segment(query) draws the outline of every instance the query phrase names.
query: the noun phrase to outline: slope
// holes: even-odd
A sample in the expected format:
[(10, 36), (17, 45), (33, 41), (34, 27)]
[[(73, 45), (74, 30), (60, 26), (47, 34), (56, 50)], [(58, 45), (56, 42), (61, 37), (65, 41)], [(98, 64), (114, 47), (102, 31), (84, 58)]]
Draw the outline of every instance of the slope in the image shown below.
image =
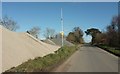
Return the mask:
[(33, 59), (37, 57), (42, 57), (48, 54), (53, 53), (54, 53), (54, 51), (58, 50), (59, 46), (51, 45), (43, 42), (39, 40), (38, 40), (32, 36), (26, 33), (18, 33), (10, 31), (2, 27), (1, 26), (0, 31), (2, 31), (2, 44), (0, 44), (1, 48), (2, 47), (1, 51), (2, 49), (2, 72), (4, 72), (6, 70), (12, 68), (10, 67), (14, 67), (17, 66), (30, 59)]

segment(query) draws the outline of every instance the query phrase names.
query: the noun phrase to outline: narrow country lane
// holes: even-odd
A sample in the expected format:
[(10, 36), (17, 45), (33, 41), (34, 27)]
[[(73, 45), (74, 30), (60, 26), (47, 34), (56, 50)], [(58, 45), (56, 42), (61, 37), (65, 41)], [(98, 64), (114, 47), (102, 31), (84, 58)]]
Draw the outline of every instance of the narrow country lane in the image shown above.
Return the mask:
[(56, 67), (55, 72), (118, 72), (118, 57), (115, 56), (97, 47), (93, 47), (88, 45), (85, 45), (83, 46), (77, 51), (65, 62), (57, 68)]

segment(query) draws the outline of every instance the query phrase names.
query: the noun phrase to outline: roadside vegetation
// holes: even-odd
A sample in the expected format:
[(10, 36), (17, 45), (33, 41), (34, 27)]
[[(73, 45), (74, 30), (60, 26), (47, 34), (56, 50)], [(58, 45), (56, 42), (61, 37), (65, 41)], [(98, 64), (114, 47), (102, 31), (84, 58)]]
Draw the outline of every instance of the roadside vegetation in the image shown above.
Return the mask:
[(87, 31), (85, 31), (86, 35), (88, 35), (92, 36), (91, 44), (94, 45), (95, 45), (103, 49), (105, 49), (105, 50), (110, 52), (116, 55), (120, 56), (120, 15), (118, 16), (114, 16), (111, 21), (110, 25), (106, 26), (106, 31), (101, 32), (99, 29), (93, 28), (87, 29)]
[(64, 61), (70, 56), (77, 50), (78, 50), (79, 47), (77, 46), (64, 46), (60, 48), (59, 47), (59, 51), (58, 49), (54, 54), (50, 54), (43, 57), (39, 57), (32, 60), (31, 59), (24, 63), (16, 67), (14, 67), (6, 71), (7, 72), (47, 72), (51, 70), (55, 67), (59, 65), (60, 63)]
[(100, 44), (102, 45), (95, 45), (113, 54), (117, 56), (120, 56), (120, 48), (113, 47), (107, 46), (109, 45), (104, 45)]
[(72, 32), (70, 32), (66, 38), (66, 40), (74, 44), (80, 44), (84, 43), (83, 36), (83, 31), (78, 27), (74, 27)]

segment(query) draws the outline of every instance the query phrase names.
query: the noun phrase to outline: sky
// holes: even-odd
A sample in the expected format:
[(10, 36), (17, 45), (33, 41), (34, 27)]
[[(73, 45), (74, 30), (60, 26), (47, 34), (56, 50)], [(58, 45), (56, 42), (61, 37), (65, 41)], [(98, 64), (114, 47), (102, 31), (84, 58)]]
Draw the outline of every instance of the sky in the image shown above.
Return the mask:
[(2, 2), (89, 2), (87, 1), (92, 2), (119, 2), (119, 0), (2, 0)]
[[(116, 2), (3, 2), (2, 5), (2, 16), (6, 16), (6, 15), (10, 17), (17, 22), (17, 23), (20, 27), (21, 28), (16, 31), (19, 32), (24, 32), (30, 29), (35, 26), (39, 26), (41, 29), (39, 38), (44, 39), (43, 33), (44, 35), (45, 30), (47, 27), (50, 28), (55, 29), (56, 33), (59, 33), (61, 30), (61, 22), (60, 18), (61, 14), (61, 7), (63, 10), (64, 29), (65, 35), (66, 35), (73, 30), (74, 27), (80, 27), (83, 31), (83, 32), (90, 28), (97, 28), (101, 30), (105, 30), (105, 27), (110, 24), (112, 17), (118, 14), (118, 3)], [(91, 38), (90, 36), (86, 36), (84, 33), (84, 38), (85, 42), (90, 42)]]
[(2, 2), (0, 2), (0, 19), (2, 19)]

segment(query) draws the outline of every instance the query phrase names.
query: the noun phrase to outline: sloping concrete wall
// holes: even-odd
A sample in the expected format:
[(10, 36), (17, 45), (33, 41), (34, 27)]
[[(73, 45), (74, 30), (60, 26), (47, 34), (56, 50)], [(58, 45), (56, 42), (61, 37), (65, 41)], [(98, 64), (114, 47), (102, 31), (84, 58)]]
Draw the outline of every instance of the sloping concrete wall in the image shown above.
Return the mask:
[(0, 24), (0, 74), (2, 73), (2, 26)]
[(0, 28), (2, 31), (2, 71), (4, 72), (6, 70), (12, 68), (10, 67), (14, 67), (17, 66), (30, 59), (33, 59), (37, 57), (42, 57), (48, 54), (53, 53), (59, 49), (57, 48), (61, 48), (58, 46), (52, 45), (45, 43), (41, 41), (26, 33), (18, 33), (10, 31), (4, 28)]

